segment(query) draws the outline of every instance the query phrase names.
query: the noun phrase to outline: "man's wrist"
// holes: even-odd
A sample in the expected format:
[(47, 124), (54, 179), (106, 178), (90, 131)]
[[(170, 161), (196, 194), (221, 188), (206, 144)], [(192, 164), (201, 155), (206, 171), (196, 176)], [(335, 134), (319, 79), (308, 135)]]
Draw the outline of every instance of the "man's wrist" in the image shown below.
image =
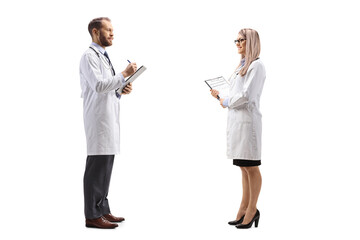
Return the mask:
[(128, 77), (128, 76), (124, 70), (123, 72), (121, 72), (124, 78)]

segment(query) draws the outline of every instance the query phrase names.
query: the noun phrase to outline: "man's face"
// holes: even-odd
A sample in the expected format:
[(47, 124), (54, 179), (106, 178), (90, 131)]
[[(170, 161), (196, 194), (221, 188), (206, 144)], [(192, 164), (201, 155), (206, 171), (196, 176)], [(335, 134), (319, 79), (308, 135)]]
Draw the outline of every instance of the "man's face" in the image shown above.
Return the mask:
[(99, 39), (100, 42), (102, 46), (107, 47), (112, 45), (113, 35), (113, 28), (111, 22), (107, 21), (108, 20), (103, 20), (102, 22), (102, 26), (100, 30)]

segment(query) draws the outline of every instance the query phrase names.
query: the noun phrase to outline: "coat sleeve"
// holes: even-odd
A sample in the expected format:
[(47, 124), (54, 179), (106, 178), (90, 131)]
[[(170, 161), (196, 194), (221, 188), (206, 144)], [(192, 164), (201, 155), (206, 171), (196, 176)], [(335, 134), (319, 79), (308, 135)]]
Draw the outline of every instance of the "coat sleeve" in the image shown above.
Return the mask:
[(88, 53), (89, 54), (84, 54), (82, 64), (81, 62), (82, 74), (83, 74), (91, 89), (98, 93), (106, 93), (119, 88), (123, 85), (124, 79), (122, 74), (120, 73), (117, 74), (108, 78), (104, 78), (102, 72), (101, 74), (100, 67), (101, 61), (96, 55), (96, 59), (92, 54)]
[(228, 99), (228, 107), (231, 108), (241, 108), (246, 106), (249, 102), (252, 99), (258, 95), (261, 94), (262, 87), (265, 79), (265, 70), (262, 64), (256, 63), (255, 62), (254, 66), (250, 66), (245, 76), (245, 81), (241, 92), (236, 93), (236, 94)]

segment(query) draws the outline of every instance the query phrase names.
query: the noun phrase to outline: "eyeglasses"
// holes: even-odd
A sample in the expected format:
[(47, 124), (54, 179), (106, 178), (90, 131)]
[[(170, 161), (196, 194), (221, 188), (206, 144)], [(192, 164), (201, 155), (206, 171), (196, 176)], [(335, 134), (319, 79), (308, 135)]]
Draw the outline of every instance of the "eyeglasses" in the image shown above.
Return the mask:
[(235, 45), (236, 44), (239, 43), (239, 44), (246, 40), (247, 39), (239, 38), (241, 39), (234, 40)]

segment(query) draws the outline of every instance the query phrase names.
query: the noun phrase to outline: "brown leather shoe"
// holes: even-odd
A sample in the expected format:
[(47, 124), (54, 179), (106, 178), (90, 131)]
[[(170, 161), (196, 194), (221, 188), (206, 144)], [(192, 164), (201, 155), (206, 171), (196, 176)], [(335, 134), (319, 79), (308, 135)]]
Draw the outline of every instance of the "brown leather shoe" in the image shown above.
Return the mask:
[(121, 222), (125, 220), (123, 217), (116, 217), (114, 216), (110, 213), (103, 216), (106, 220), (107, 220), (111, 222)]
[(96, 228), (111, 229), (119, 226), (115, 223), (112, 223), (103, 217), (99, 217), (101, 218), (91, 219), (86, 219), (86, 227), (92, 227)]

